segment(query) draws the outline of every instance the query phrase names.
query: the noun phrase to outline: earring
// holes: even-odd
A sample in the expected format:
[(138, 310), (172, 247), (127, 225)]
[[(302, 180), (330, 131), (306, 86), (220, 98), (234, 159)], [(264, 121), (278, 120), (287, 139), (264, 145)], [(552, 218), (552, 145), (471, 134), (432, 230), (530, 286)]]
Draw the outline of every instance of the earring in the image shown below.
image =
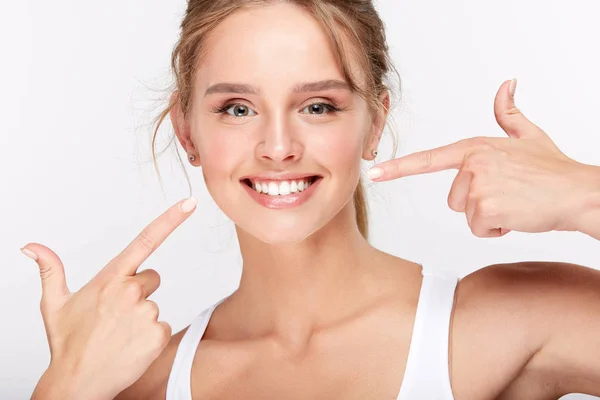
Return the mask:
[(378, 153), (377, 149), (376, 151), (375, 149), (372, 153), (373, 157), (377, 157)]
[(190, 154), (188, 158), (189, 158), (190, 162), (194, 162), (196, 158), (193, 154)]

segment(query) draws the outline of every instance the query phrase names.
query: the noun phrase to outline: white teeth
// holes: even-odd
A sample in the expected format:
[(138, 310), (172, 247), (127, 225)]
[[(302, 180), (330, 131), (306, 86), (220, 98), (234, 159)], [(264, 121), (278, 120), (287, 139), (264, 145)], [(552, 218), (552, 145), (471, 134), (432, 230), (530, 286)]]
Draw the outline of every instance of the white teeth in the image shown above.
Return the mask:
[(279, 187), (279, 195), (286, 195), (290, 194), (290, 184), (286, 181), (285, 181), (281, 183)]
[(280, 195), (279, 194), (279, 188), (277, 184), (273, 182), (270, 182), (268, 186), (268, 194), (272, 196)]
[(269, 182), (263, 182), (261, 183), (256, 181), (251, 183), (253, 189), (259, 193), (263, 193), (272, 196), (276, 196), (280, 195), (284, 196), (293, 193), (297, 193), (307, 189), (311, 185), (310, 178), (302, 180), (294, 181), (281, 181), (277, 182), (273, 181)]

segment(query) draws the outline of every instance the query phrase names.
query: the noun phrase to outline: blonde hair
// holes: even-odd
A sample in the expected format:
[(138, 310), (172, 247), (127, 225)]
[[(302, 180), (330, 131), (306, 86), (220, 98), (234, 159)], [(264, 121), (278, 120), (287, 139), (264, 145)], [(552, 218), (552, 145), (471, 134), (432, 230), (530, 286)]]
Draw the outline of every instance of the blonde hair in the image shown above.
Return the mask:
[[(154, 149), (158, 129), (177, 102), (181, 111), (186, 118), (191, 109), (192, 101), (193, 85), (199, 59), (203, 56), (203, 44), (211, 31), (228, 16), (236, 11), (247, 7), (284, 2), (298, 6), (309, 12), (320, 24), (332, 42), (338, 62), (351, 89), (366, 101), (373, 115), (384, 116), (388, 111), (385, 105), (379, 100), (384, 91), (393, 92), (390, 86), (383, 82), (390, 79), (390, 73), (394, 72), (398, 82), (398, 95), (400, 91), (400, 78), (390, 58), (387, 45), (384, 25), (374, 7), (372, 0), (188, 0), (187, 10), (181, 24), (181, 35), (172, 53), (171, 66), (175, 79), (173, 91), (177, 91), (178, 95), (170, 97), (169, 104), (153, 121), (155, 127), (152, 139), (152, 153), (155, 167), (160, 178)], [(368, 240), (368, 210), (362, 178), (360, 178), (353, 196), (357, 224), (360, 232), (364, 238)], [(350, 57), (355, 57), (362, 68), (366, 81), (364, 88), (359, 85), (356, 78), (350, 73)], [(393, 157), (396, 153), (397, 141), (392, 128), (393, 142)], [(189, 178), (182, 163), (185, 175), (189, 185)], [(174, 142), (174, 135), (168, 143)]]

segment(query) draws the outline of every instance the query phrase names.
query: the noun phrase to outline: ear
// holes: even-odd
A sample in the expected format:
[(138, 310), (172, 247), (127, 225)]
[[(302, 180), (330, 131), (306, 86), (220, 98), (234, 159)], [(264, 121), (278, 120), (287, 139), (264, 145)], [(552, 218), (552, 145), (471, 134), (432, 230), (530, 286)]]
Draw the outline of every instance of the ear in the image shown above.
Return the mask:
[(378, 111), (373, 119), (370, 132), (365, 142), (363, 158), (367, 160), (373, 160), (374, 158), (372, 152), (378, 148), (381, 137), (389, 114), (390, 104), (390, 95), (388, 90), (386, 88), (379, 97), (379, 103), (382, 107)]
[(179, 92), (175, 91), (170, 98), (170, 103), (172, 106), (169, 115), (176, 135), (186, 153), (186, 157), (191, 154), (196, 155), (196, 160), (190, 164), (197, 166), (200, 165), (199, 155), (191, 139), (191, 132), (189, 124), (184, 115), (181, 109), (181, 104), (179, 98)]

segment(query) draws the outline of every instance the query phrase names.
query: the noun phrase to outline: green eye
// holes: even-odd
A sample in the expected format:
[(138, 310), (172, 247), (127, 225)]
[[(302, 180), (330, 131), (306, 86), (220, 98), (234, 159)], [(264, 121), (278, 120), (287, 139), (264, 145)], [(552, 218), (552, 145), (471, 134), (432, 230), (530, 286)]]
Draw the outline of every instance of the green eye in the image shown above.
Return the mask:
[(308, 113), (311, 114), (321, 115), (327, 113), (327, 110), (332, 111), (333, 109), (334, 108), (330, 105), (325, 103), (313, 103), (302, 110), (308, 110)]
[(235, 104), (228, 106), (226, 110), (227, 114), (228, 114), (235, 117), (242, 117), (254, 115), (255, 114), (250, 114), (250, 113), (254, 112), (247, 107), (247, 106), (240, 104)]

